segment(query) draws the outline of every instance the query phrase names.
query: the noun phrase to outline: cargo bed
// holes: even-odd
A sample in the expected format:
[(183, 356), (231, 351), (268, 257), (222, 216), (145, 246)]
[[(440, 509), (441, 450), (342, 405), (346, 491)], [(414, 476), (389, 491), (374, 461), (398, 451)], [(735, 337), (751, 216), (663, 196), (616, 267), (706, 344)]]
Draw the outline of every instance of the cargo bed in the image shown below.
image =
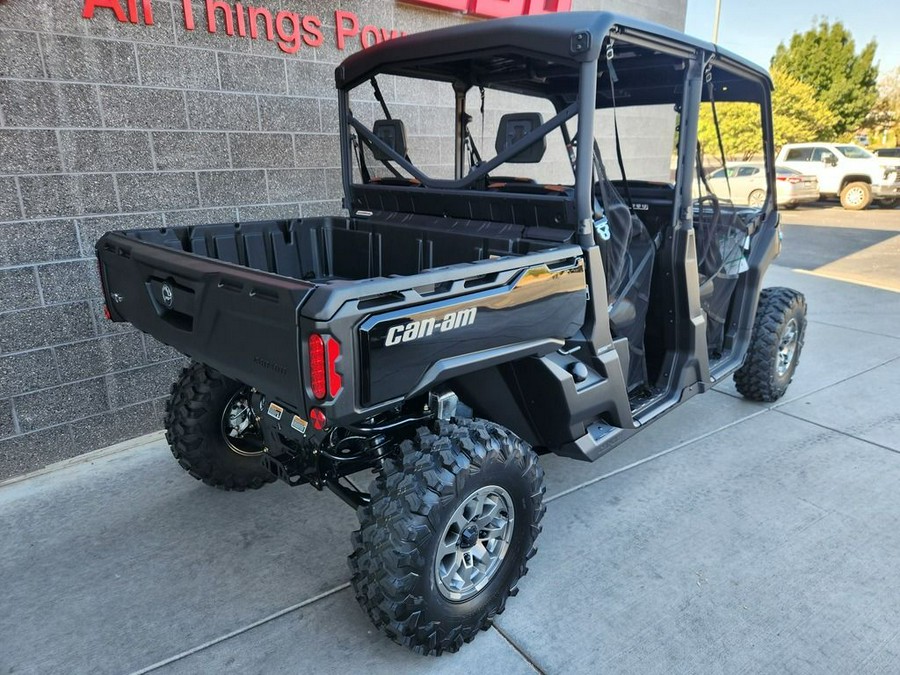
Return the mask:
[[(97, 246), (110, 314), (114, 320), (127, 321), (180, 351), (297, 409), (305, 409), (304, 349), (301, 326), (334, 334), (354, 353), (354, 363), (367, 362), (353, 381), (357, 395), (340, 401), (345, 413), (369, 408), (415, 385), (436, 360), (427, 340), (393, 349), (389, 358), (406, 378), (371, 370), (385, 365), (377, 348), (384, 344), (383, 324), (402, 322), (405, 315), (443, 303), (452, 307), (475, 296), (487, 312), (496, 295), (511, 294), (527, 268), (573, 268), (581, 249), (565, 243), (566, 231), (481, 221), (457, 220), (386, 212), (360, 218), (316, 218), (108, 232)], [(503, 331), (503, 322), (481, 323), (482, 347), (498, 347), (539, 338), (548, 345), (563, 342), (583, 318), (583, 274), (575, 284), (580, 293), (547, 300), (564, 288), (542, 287), (540, 313), (555, 312), (548, 304), (562, 307), (562, 329), (548, 331), (535, 316), (507, 300), (504, 315), (508, 321), (513, 307), (518, 311), (515, 334)], [(466, 352), (466, 343), (450, 342)], [(446, 358), (459, 355), (452, 348)]]

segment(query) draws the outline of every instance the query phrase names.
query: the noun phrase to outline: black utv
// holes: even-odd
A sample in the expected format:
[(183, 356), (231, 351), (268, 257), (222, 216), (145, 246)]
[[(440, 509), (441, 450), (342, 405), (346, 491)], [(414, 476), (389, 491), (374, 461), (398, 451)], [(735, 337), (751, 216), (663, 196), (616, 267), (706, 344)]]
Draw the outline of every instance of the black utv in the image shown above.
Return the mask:
[[(331, 489), (357, 510), (360, 523), (349, 560), (356, 597), (373, 622), (394, 640), (422, 653), (454, 652), (488, 626), (516, 591), (542, 526), (544, 487), (539, 455), (549, 452), (591, 462), (681, 403), (734, 373), (737, 390), (752, 400), (772, 401), (784, 394), (797, 365), (806, 326), (804, 297), (793, 289), (760, 287), (765, 270), (780, 249), (768, 74), (718, 47), (661, 27), (606, 13), (570, 13), (481, 22), (392, 40), (350, 57), (336, 69), (345, 215), (110, 232), (96, 246), (111, 319), (129, 322), (193, 359), (173, 387), (164, 423), (173, 454), (193, 477), (226, 490), (256, 489), (274, 480)], [(730, 104), (758, 108), (760, 149), (770, 190), (760, 206), (741, 205), (708, 190), (697, 119)], [(725, 153), (721, 135), (706, 156)], [(359, 472), (375, 474), (366, 489)]]

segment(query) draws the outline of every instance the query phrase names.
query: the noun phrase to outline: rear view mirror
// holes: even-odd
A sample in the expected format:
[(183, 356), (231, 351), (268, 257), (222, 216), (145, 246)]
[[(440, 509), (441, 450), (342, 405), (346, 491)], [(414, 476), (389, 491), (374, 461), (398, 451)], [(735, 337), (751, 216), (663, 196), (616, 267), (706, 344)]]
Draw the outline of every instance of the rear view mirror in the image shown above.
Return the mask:
[[(514, 113), (503, 115), (499, 124), (495, 148), (498, 154), (510, 147), (543, 124), (542, 116), (538, 113)], [(511, 163), (537, 163), (541, 161), (546, 149), (546, 137), (542, 137), (531, 145), (515, 156), (507, 161)]]
[[(403, 122), (401, 120), (393, 119), (391, 120), (378, 120), (374, 122), (373, 132), (375, 136), (402, 157), (407, 157), (407, 149), (405, 129)], [(376, 147), (372, 147), (371, 149), (375, 159), (381, 161), (387, 161), (392, 159), (389, 155)]]

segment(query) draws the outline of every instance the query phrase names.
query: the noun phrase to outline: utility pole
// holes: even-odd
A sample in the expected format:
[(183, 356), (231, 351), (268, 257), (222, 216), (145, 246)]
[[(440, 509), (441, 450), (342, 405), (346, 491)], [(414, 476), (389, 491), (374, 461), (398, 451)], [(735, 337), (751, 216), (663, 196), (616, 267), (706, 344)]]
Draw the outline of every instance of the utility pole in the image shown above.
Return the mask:
[(712, 39), (713, 43), (718, 43), (718, 38), (719, 28), (721, 9), (721, 4), (722, 0), (716, 0), (714, 19), (713, 33), (713, 37)]

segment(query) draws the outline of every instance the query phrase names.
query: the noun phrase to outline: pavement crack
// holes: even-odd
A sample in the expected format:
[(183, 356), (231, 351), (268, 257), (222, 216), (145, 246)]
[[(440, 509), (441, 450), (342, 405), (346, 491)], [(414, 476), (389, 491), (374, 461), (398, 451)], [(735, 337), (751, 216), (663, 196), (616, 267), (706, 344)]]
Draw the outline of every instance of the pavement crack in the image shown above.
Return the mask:
[(856, 332), (879, 337), (883, 337), (895, 340), (900, 340), (900, 336), (883, 333), (875, 331), (866, 330), (856, 327), (850, 327), (821, 320), (812, 318), (806, 320), (810, 323)]
[(882, 444), (856, 435), (851, 433), (819, 422), (813, 421), (798, 415), (776, 408), (773, 411), (792, 418), (853, 439), (891, 452), (896, 454), (900, 454), (900, 450)]
[(511, 648), (519, 654), (535, 671), (541, 675), (546, 675), (546, 671), (541, 668), (537, 663), (534, 658), (530, 656), (527, 652), (514, 641), (513, 641), (509, 635), (494, 622), (493, 627), (503, 640), (507, 642)]
[(351, 583), (347, 582), (296, 604), (278, 611), (268, 616), (197, 646), (131, 673), (130, 675), (143, 675), (159, 669), (166, 666), (254, 629), (344, 590), (350, 587)]
[(697, 442), (749, 420), (769, 412), (770, 408), (764, 408), (756, 412), (700, 435), (677, 444), (676, 445), (620, 468), (589, 480), (565, 490), (544, 500), (545, 503), (549, 503), (577, 491), (624, 472), (642, 465)]

